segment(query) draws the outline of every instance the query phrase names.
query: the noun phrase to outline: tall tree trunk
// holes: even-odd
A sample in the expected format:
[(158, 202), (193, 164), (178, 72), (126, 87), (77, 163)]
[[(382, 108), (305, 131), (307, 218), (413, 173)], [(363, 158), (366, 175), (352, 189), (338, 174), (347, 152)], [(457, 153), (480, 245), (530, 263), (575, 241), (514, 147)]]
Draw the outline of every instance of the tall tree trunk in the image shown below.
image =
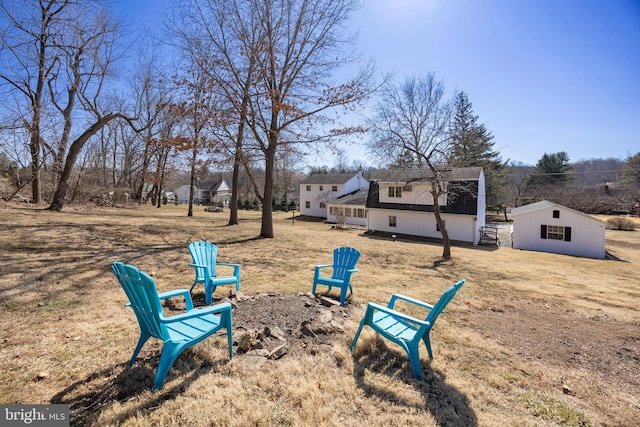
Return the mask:
[(269, 137), (270, 141), (269, 147), (265, 151), (265, 182), (262, 200), (262, 219), (260, 236), (266, 238), (274, 238), (273, 221), (272, 215), (273, 211), (272, 205), (274, 177), (275, 159), (275, 154), (277, 143), (277, 137), (273, 135)]
[(118, 118), (126, 119), (125, 116), (119, 113), (113, 113), (99, 119), (83, 133), (71, 144), (58, 185), (51, 204), (48, 209), (55, 211), (61, 211), (64, 205), (64, 201), (69, 185), (69, 180), (74, 168), (79, 155), (86, 142), (102, 128), (112, 120)]
[(442, 235), (443, 245), (443, 251), (442, 258), (445, 260), (449, 260), (451, 257), (451, 245), (446, 225), (444, 221), (441, 216), (440, 207), (438, 197), (438, 191), (437, 184), (434, 180), (431, 184), (432, 186), (432, 195), (434, 200), (433, 204), (434, 214), (439, 229)]
[(32, 131), (30, 142), (31, 166), (31, 180), (32, 196), (31, 201), (34, 203), (41, 203), (41, 191), (40, 168), (40, 150), (41, 146), (40, 141), (40, 135), (39, 124), (36, 129), (32, 129)]
[[(197, 149), (194, 147), (191, 162), (190, 188), (188, 208), (188, 212), (187, 216), (192, 218), (193, 214), (193, 202), (195, 189), (196, 173)], [(196, 136), (196, 140), (198, 139)]]

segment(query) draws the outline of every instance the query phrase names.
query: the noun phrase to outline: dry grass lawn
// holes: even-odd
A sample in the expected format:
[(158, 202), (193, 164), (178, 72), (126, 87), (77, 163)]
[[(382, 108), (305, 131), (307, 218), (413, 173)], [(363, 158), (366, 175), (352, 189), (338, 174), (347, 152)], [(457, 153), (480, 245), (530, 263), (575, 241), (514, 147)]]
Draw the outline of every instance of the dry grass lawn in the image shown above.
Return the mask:
[[(453, 247), (453, 261), (440, 263), (441, 246), (419, 242), (393, 241), (364, 235), (361, 229), (337, 230), (318, 222), (290, 221), (291, 213), (274, 215), (275, 239), (257, 239), (261, 222), (257, 212), (241, 212), (241, 225), (226, 227), (228, 213), (207, 213), (198, 207), (193, 218), (186, 217), (186, 207), (119, 209), (66, 208), (59, 214), (24, 206), (0, 205), (0, 303), (3, 308), (0, 355), (0, 403), (69, 403), (74, 425), (268, 426), (273, 425), (414, 426), (632, 426), (640, 421), (640, 232), (607, 231), (607, 250), (619, 260), (596, 260), (499, 248)], [(219, 260), (242, 264), (242, 291), (247, 294), (268, 293), (293, 294), (310, 291), (314, 265), (329, 262), (332, 248), (343, 245), (355, 246), (362, 254), (353, 282), (352, 317), (328, 350), (306, 355), (288, 355), (253, 371), (243, 364), (243, 355), (228, 361), (223, 336), (215, 336), (182, 353), (172, 368), (162, 391), (150, 391), (161, 346), (157, 341), (147, 344), (133, 368), (126, 366), (139, 335), (133, 312), (123, 306), (127, 299), (109, 268), (118, 259), (153, 274), (160, 291), (190, 287), (192, 279), (187, 243), (197, 239), (209, 240), (219, 245)], [(392, 293), (401, 293), (432, 302), (449, 286), (462, 277), (468, 281), (432, 330), (433, 360), (429, 361), (422, 346), (423, 380), (414, 382), (407, 357), (398, 347), (379, 340), (366, 328), (353, 355), (347, 350), (367, 301), (386, 302)]]

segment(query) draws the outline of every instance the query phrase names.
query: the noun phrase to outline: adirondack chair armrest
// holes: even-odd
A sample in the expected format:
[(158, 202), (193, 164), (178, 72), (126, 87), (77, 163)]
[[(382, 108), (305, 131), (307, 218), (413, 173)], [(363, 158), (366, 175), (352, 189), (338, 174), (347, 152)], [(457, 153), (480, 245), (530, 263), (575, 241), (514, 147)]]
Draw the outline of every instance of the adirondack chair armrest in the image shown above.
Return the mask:
[(388, 314), (396, 318), (399, 318), (403, 320), (424, 326), (428, 326), (430, 324), (424, 321), (405, 314), (391, 308), (375, 303), (370, 302), (368, 305), (367, 310), (371, 309), (383, 312)]
[(204, 265), (197, 264), (193, 263), (190, 263), (187, 265), (195, 268), (203, 268), (208, 270), (208, 266)]
[(424, 302), (411, 297), (406, 296), (399, 294), (393, 294), (389, 302), (388, 307), (393, 309), (397, 300), (401, 300), (431, 310), (433, 307), (433, 305)]
[(237, 276), (240, 269), (240, 264), (232, 263), (216, 263), (216, 266), (220, 266), (233, 267), (234, 269), (234, 275)]
[(357, 269), (351, 269), (347, 270), (347, 272), (351, 274), (360, 271)]
[[(191, 296), (188, 290), (184, 289), (177, 289), (179, 290), (174, 290), (161, 293), (157, 294), (160, 301), (173, 297), (183, 296), (185, 299), (186, 310), (188, 311), (194, 308)], [(125, 303), (125, 307), (131, 307), (131, 302)]]
[(217, 314), (222, 312), (227, 311), (231, 312), (231, 303), (221, 303), (213, 306), (204, 307), (200, 308), (193, 308), (185, 313), (183, 313), (173, 316), (167, 317), (161, 314), (160, 317), (160, 321), (163, 323), (168, 323), (177, 322), (195, 317), (198, 317), (209, 314)]
[(160, 293), (159, 292), (158, 297), (161, 301), (169, 298), (182, 296), (185, 300), (186, 310), (188, 311), (194, 308), (191, 296), (188, 290), (184, 289), (178, 289), (174, 290)]
[(321, 276), (321, 270), (326, 268), (333, 267), (333, 264), (324, 264), (320, 265), (315, 265), (314, 276), (314, 281), (320, 278)]

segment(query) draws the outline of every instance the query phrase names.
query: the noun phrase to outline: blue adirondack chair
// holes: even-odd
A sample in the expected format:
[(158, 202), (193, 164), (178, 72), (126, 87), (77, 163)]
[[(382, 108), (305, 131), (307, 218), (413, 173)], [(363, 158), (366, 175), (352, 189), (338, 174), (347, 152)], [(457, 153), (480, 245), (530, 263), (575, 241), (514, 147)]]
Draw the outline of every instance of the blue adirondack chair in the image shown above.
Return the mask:
[[(215, 291), (218, 285), (235, 285), (236, 290), (240, 292), (240, 265), (229, 263), (217, 263), (217, 246), (207, 241), (197, 241), (192, 243), (188, 246), (193, 262), (187, 265), (194, 267), (195, 271), (195, 279), (190, 291), (191, 292), (196, 285), (200, 283), (204, 284), (205, 288), (205, 296), (206, 304), (211, 304), (212, 300), (212, 295)], [(233, 275), (229, 276), (218, 276), (217, 266), (233, 267)]]
[[(132, 308), (137, 318), (141, 333), (129, 365), (133, 365), (142, 347), (150, 337), (161, 339), (164, 343), (153, 387), (154, 391), (162, 388), (167, 374), (174, 361), (182, 351), (198, 343), (222, 329), (226, 329), (228, 341), (229, 359), (233, 357), (232, 338), (232, 312), (230, 303), (224, 303), (203, 308), (194, 308), (189, 291), (183, 289), (166, 292), (158, 294), (155, 284), (152, 278), (132, 265), (116, 262), (112, 264), (112, 269), (130, 301), (127, 305)], [(185, 297), (186, 312), (181, 314), (169, 317), (164, 317), (160, 301), (169, 298), (179, 296)]]
[[(351, 283), (351, 275), (359, 270), (355, 266), (360, 256), (360, 252), (354, 248), (348, 247), (340, 247), (333, 250), (333, 264), (316, 265), (315, 270), (312, 289), (312, 292), (315, 296), (317, 285), (327, 285), (330, 292), (333, 286), (340, 288), (340, 304), (344, 305), (348, 290), (353, 294)], [(331, 277), (321, 276), (322, 269), (332, 268), (332, 273)]]
[[(431, 330), (438, 316), (452, 299), (465, 282), (464, 278), (446, 290), (434, 306), (409, 297), (397, 294), (392, 295), (387, 307), (373, 303), (369, 303), (350, 347), (351, 352), (355, 347), (363, 326), (368, 325), (376, 332), (385, 338), (401, 346), (408, 354), (415, 380), (419, 380), (421, 376), (421, 368), (419, 356), (419, 342), (423, 340), (428, 350), (429, 358), (433, 359), (432, 351), (429, 336)], [(399, 299), (429, 310), (425, 320), (420, 320), (402, 313), (394, 309), (395, 304)]]

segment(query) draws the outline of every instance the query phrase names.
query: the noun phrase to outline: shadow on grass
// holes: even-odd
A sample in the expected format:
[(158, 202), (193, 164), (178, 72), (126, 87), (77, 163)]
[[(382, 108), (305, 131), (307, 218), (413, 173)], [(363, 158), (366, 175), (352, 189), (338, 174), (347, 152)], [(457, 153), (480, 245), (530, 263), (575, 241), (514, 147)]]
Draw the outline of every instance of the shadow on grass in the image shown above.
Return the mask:
[[(228, 363), (227, 358), (213, 361), (199, 353), (197, 349), (188, 349), (179, 356), (169, 371), (163, 388), (157, 391), (152, 391), (153, 384), (159, 359), (159, 354), (137, 359), (133, 366), (122, 363), (92, 373), (86, 378), (73, 383), (53, 396), (51, 400), (51, 404), (68, 404), (70, 408), (70, 425), (75, 426), (93, 425), (103, 410), (116, 403), (124, 404), (123, 410), (112, 415), (113, 419), (105, 420), (108, 425), (119, 425), (141, 412), (149, 412), (159, 407), (165, 402), (173, 399), (184, 392), (198, 377), (217, 370), (218, 366)], [(177, 377), (181, 377), (181, 381), (175, 384), (167, 384)]]
[[(414, 409), (431, 413), (439, 426), (477, 426), (478, 422), (475, 414), (466, 396), (454, 387), (446, 383), (444, 373), (431, 367), (430, 364), (422, 365), (422, 376), (421, 380), (414, 380), (410, 363), (406, 354), (402, 352), (389, 349), (382, 339), (376, 337), (370, 339), (374, 342), (364, 350), (356, 348), (353, 355), (354, 359), (354, 377), (357, 385), (368, 396), (372, 396)], [(402, 396), (389, 387), (380, 387), (369, 381), (365, 371), (390, 377), (397, 378), (407, 384), (412, 385), (422, 398), (424, 404), (419, 404)]]

